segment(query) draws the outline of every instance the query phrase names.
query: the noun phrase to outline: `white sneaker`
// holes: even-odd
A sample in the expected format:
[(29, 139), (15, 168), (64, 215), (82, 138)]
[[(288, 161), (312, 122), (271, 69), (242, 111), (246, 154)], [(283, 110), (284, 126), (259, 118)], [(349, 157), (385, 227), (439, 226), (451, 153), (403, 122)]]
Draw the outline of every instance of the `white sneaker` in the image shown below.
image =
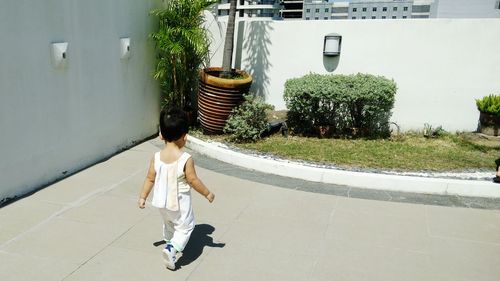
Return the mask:
[(176, 251), (172, 245), (171, 244), (167, 244), (166, 248), (162, 250), (162, 254), (164, 262), (166, 267), (171, 270), (175, 270), (176, 256)]

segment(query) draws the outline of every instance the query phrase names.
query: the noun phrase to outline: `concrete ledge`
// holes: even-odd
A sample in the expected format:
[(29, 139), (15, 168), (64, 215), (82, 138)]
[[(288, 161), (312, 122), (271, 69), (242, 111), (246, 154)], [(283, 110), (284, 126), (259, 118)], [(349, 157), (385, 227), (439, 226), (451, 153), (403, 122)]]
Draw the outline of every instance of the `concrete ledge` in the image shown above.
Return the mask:
[(492, 182), (477, 180), (465, 180), (394, 175), (348, 171), (325, 168), (306, 166), (300, 163), (286, 160), (279, 160), (245, 154), (228, 149), (221, 144), (206, 142), (189, 135), (187, 147), (202, 154), (230, 164), (266, 173), (287, 177), (330, 184), (343, 185), (354, 187), (367, 189), (386, 190), (426, 194), (453, 195), (475, 197), (500, 198), (500, 185)]

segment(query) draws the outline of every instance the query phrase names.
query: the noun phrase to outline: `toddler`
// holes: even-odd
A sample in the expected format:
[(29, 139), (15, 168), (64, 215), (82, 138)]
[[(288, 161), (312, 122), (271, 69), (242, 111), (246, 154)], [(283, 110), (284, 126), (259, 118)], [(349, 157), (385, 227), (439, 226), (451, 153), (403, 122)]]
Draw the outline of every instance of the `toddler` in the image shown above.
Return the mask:
[(151, 158), (149, 169), (143, 185), (138, 204), (141, 209), (145, 207), (146, 199), (153, 188), (152, 205), (158, 208), (163, 220), (163, 230), (166, 246), (162, 253), (166, 267), (171, 270), (175, 270), (176, 254), (184, 249), (194, 228), (194, 220), (190, 190), (191, 187), (206, 198), (209, 202), (213, 202), (215, 196), (203, 183), (197, 176), (191, 155), (181, 150), (187, 141), (188, 125), (186, 114), (182, 111), (177, 109), (169, 109), (160, 112), (160, 138), (165, 141), (164, 147)]

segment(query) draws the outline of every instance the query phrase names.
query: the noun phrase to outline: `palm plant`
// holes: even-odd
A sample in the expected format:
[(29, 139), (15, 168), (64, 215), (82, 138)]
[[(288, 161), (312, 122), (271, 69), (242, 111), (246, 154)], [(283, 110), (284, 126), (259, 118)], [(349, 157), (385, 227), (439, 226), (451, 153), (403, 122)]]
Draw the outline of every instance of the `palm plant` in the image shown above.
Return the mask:
[(232, 59), (234, 44), (234, 38), (235, 20), (236, 12), (237, 0), (229, 0), (230, 5), (228, 22), (225, 37), (224, 52), (223, 54), (222, 71), (219, 76), (222, 78), (230, 78), (232, 75)]
[(198, 71), (201, 65), (207, 65), (209, 52), (209, 39), (206, 30), (201, 27), (203, 20), (202, 11), (217, 1), (211, 0), (169, 0), (164, 8), (154, 10), (150, 13), (159, 18), (159, 27), (157, 31), (149, 35), (156, 43), (156, 48), (158, 52), (158, 62), (154, 74), (154, 78), (160, 81), (163, 97), (163, 105), (176, 106), (185, 109), (195, 105), (194, 100), (198, 78)]
[(218, 134), (222, 133), (228, 117), (233, 109), (244, 101), (244, 94), (247, 94), (251, 86), (252, 78), (248, 73), (242, 70), (232, 69), (232, 59), (234, 44), (234, 35), (236, 11), (236, 0), (229, 0), (230, 6), (229, 15), (226, 32), (222, 67), (209, 67), (200, 72), (200, 85), (198, 98), (199, 116), (199, 120), (202, 126), (204, 133), (211, 134)]

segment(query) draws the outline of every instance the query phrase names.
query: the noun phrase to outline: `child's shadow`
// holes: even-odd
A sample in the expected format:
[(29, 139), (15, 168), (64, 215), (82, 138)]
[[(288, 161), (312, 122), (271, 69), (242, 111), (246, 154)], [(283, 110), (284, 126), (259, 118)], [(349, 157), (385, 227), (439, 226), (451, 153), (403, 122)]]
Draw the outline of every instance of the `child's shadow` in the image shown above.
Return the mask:
[[(208, 235), (213, 233), (215, 229), (213, 226), (206, 224), (199, 224), (195, 226), (188, 243), (185, 248), (182, 255), (176, 263), (176, 270), (183, 266), (188, 265), (195, 260), (200, 257), (202, 253), (205, 246), (210, 247), (214, 247), (221, 248), (225, 246), (225, 243), (214, 243), (213, 238)], [(153, 244), (156, 247), (166, 243), (163, 241), (153, 242)]]

